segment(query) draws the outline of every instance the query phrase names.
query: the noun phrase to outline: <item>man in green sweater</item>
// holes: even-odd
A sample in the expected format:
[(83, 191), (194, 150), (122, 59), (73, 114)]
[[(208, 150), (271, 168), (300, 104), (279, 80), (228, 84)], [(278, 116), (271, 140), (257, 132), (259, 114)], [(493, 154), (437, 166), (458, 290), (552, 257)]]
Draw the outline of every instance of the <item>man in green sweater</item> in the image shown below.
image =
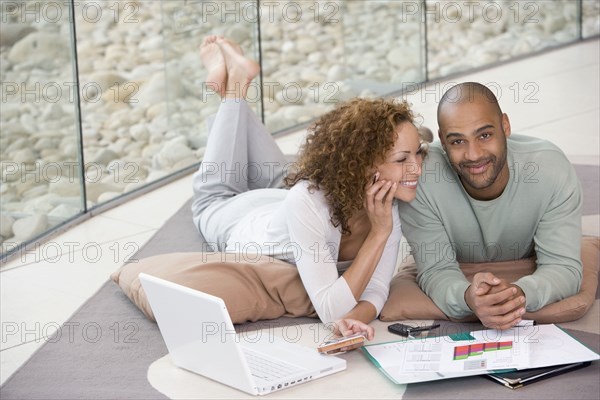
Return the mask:
[[(581, 246), (581, 225), (582, 191), (574, 169), (561, 150), (547, 141), (525, 136), (512, 135), (508, 116), (502, 112), (494, 94), (484, 85), (470, 82), (454, 86), (445, 93), (438, 106), (439, 142), (433, 145), (424, 164), (416, 201), (400, 204), (402, 228), (412, 249), (418, 269), (417, 281), (422, 289), (447, 316), (459, 319), (475, 314), (486, 327), (506, 329), (520, 323), (523, 313), (537, 310), (548, 304), (578, 293), (582, 279)], [(536, 255), (536, 272), (513, 282), (507, 282), (488, 272), (475, 274), (470, 284), (459, 267), (459, 263), (474, 263), (518, 260)]]

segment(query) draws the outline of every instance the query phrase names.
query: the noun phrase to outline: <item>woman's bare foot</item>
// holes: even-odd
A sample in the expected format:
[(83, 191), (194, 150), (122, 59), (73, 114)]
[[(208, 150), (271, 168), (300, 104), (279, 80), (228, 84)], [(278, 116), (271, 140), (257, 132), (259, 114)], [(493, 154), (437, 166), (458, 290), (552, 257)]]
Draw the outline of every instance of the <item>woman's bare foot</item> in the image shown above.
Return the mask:
[(233, 49), (236, 52), (240, 55), (244, 56), (244, 53), (241, 47), (238, 43), (227, 39), (222, 36), (219, 36), (217, 40), (222, 40), (228, 43)]
[(205, 84), (209, 88), (217, 93), (222, 97), (224, 97), (226, 88), (227, 76), (227, 67), (225, 62), (225, 58), (220, 47), (217, 43), (218, 37), (213, 35), (214, 36), (207, 36), (203, 41), (200, 51), (201, 59), (204, 66), (208, 71), (208, 73)]
[(225, 59), (225, 63), (227, 70), (227, 87), (225, 97), (245, 98), (247, 90), (251, 81), (258, 75), (260, 68), (257, 63), (245, 57), (239, 45), (224, 38), (220, 37), (215, 40), (220, 48)]

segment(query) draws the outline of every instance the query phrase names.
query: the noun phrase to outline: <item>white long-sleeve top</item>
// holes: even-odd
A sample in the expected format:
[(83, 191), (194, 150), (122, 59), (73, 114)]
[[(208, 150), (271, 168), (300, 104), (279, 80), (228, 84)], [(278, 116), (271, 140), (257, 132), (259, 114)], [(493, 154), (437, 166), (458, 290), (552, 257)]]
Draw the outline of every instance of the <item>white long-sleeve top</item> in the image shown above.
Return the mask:
[[(261, 252), (296, 264), (304, 286), (318, 315), (323, 322), (331, 322), (341, 318), (358, 304), (345, 280), (341, 275), (352, 262), (337, 262), (341, 238), (340, 228), (333, 226), (327, 202), (322, 192), (317, 190), (310, 192), (307, 181), (302, 181), (289, 190), (270, 189), (260, 190), (261, 205), (250, 210), (232, 230), (228, 240), (226, 251)], [(396, 265), (402, 233), (397, 206), (393, 206), (393, 230), (389, 237), (380, 260), (359, 300), (371, 303), (379, 314), (389, 294), (389, 287)], [(247, 193), (255, 196), (257, 191), (252, 191)], [(256, 204), (256, 196), (252, 202)]]

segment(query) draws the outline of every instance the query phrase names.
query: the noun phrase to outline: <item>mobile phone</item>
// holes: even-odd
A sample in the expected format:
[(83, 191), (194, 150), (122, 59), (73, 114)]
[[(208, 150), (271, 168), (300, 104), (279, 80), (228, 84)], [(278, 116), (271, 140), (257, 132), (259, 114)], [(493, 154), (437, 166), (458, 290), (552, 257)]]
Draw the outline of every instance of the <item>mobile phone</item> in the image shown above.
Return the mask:
[(377, 172), (373, 175), (373, 179), (372, 184), (374, 184), (378, 181), (380, 174), (381, 173)]
[(411, 326), (399, 323), (396, 323), (388, 326), (388, 331), (392, 333), (407, 337), (412, 337), (414, 333), (431, 330), (439, 327), (440, 325), (439, 323), (423, 326)]
[(326, 354), (332, 354), (341, 353), (361, 347), (364, 343), (366, 339), (366, 333), (358, 333), (348, 336), (329, 340), (319, 345), (317, 349), (319, 353)]

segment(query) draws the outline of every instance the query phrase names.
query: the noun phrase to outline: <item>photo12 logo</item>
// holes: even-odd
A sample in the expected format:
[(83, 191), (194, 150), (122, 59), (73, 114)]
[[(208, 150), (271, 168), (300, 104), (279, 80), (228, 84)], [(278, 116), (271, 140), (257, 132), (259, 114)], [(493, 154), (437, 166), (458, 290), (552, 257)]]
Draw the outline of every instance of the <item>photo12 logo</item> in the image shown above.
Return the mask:
[(534, 1), (507, 1), (503, 2), (495, 1), (436, 1), (402, 1), (400, 14), (402, 23), (421, 16), (421, 23), (426, 21), (438, 23), (448, 23), (453, 24), (461, 22), (467, 22), (471, 23), (477, 20), (482, 20), (487, 23), (497, 23), (504, 18), (516, 23), (530, 24), (541, 22), (536, 16), (539, 14), (539, 4)]
[(333, 1), (258, 1), (220, 1), (188, 0), (183, 6), (172, 13), (171, 18), (173, 31), (177, 33), (182, 33), (201, 28), (203, 24), (210, 22), (229, 23), (246, 23), (250, 24), (265, 23), (299, 23), (313, 21), (317, 23), (324, 23), (331, 24), (340, 22), (341, 12), (341, 6), (339, 2)]
[[(38, 104), (42, 102), (56, 103), (68, 97), (68, 103), (74, 103), (76, 98), (78, 84), (75, 82), (12, 82), (2, 81), (1, 86), (2, 103), (18, 101), (25, 103), (34, 103)], [(135, 96), (139, 90), (139, 84), (134, 82), (125, 82), (120, 84), (117, 82), (103, 90), (102, 86), (96, 82), (85, 82), (81, 87), (79, 95), (82, 100), (87, 103), (96, 103), (102, 99), (107, 102), (113, 101), (116, 103), (120, 102), (132, 104), (140, 102)]]
[(82, 340), (88, 343), (97, 343), (104, 338), (111, 340), (115, 343), (138, 343), (139, 339), (136, 337), (139, 331), (139, 325), (134, 322), (115, 322), (108, 326), (99, 323), (94, 321), (89, 321), (84, 323), (72, 321), (68, 321), (62, 324), (55, 322), (2, 322), (1, 327), (1, 335), (2, 345), (15, 341), (22, 343), (40, 342), (55, 343), (66, 340), (69, 343), (74, 343)]
[(2, 23), (17, 22), (25, 23), (32, 22), (59, 23), (63, 21), (73, 21), (72, 14), (74, 8), (76, 19), (80, 18), (87, 23), (96, 23), (103, 19), (109, 19), (116, 23), (139, 23), (138, 14), (140, 9), (140, 5), (138, 1), (130, 1), (124, 2), (112, 1), (69, 1), (65, 0), (61, 1), (20, 1), (2, 0), (0, 3), (0, 19)]
[[(536, 104), (540, 101), (538, 96), (541, 90), (540, 85), (536, 82), (529, 81), (523, 82), (514, 82), (507, 84), (502, 84), (493, 81), (483, 83), (494, 95), (497, 100), (513, 101), (513, 103)], [(419, 101), (423, 103), (433, 102), (437, 104), (448, 90), (460, 82), (451, 81), (446, 83), (434, 82), (435, 83), (419, 82), (403, 82), (401, 88), (401, 99), (412, 102)], [(479, 93), (475, 92), (464, 92), (461, 90), (479, 90), (477, 89), (461, 89), (452, 97), (445, 99), (450, 102), (454, 102), (467, 96), (471, 98)], [(491, 97), (488, 101), (495, 101)], [(487, 97), (487, 93), (483, 94)]]
[[(26, 263), (36, 263), (42, 261), (50, 263), (57, 263), (59, 262), (72, 264), (76, 262), (93, 263), (98, 263), (103, 259), (117, 264), (134, 263), (138, 262), (138, 259), (133, 257), (139, 250), (139, 244), (135, 242), (121, 242), (117, 241), (105, 243), (91, 242), (78, 242), (64, 241), (60, 242), (50, 241), (43, 243), (35, 242), (25, 247), (19, 247), (21, 243), (9, 241), (5, 241), (3, 245), (7, 253), (19, 249), (20, 261)], [(77, 256), (81, 255), (81, 259)]]

